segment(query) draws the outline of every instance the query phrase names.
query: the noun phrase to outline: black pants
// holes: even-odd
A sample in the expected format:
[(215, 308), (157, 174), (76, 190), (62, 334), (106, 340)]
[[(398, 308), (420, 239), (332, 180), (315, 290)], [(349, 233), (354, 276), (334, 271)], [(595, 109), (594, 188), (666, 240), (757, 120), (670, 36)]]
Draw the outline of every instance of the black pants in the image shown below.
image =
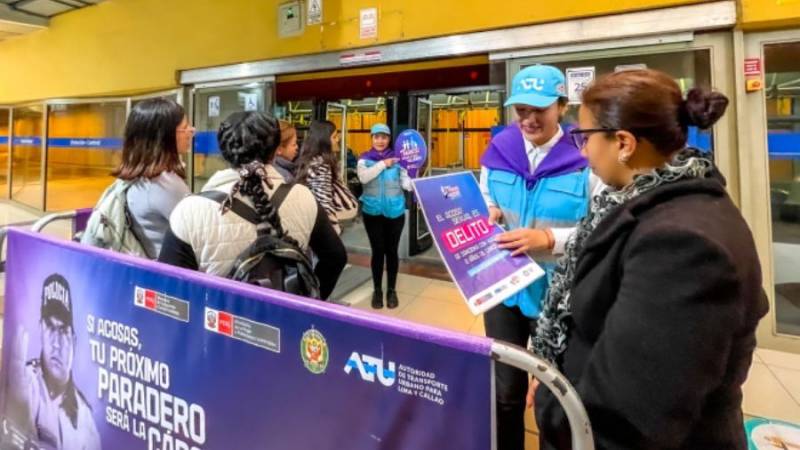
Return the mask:
[[(525, 400), (529, 385), (529, 375), (525, 372), (502, 363), (496, 363), (495, 368), (496, 412), (498, 450), (524, 450), (525, 430), (524, 426)], [(485, 333), (489, 337), (526, 347), (530, 336), (535, 335), (537, 321), (524, 316), (517, 307), (510, 308), (501, 304), (484, 313)]]
[(392, 219), (382, 216), (375, 216), (364, 213), (363, 218), (366, 230), (372, 251), (371, 266), (374, 286), (375, 290), (381, 290), (385, 259), (387, 273), (388, 289), (395, 289), (399, 263), (398, 249), (401, 235), (405, 222), (405, 215)]

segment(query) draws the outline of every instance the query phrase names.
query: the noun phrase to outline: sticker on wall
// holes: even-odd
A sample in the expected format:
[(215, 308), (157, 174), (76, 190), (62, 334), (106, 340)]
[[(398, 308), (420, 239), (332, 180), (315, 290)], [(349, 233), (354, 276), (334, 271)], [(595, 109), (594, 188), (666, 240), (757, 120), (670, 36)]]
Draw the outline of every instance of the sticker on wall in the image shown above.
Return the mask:
[(258, 111), (258, 94), (254, 93), (245, 93), (242, 94), (244, 101), (244, 111)]
[(221, 109), (221, 100), (219, 96), (210, 96), (208, 99), (208, 117), (219, 117)]
[(595, 80), (595, 67), (581, 67), (579, 68), (570, 68), (566, 69), (567, 89), (569, 104), (580, 104), (583, 91)]
[(642, 70), (647, 69), (647, 65), (645, 64), (628, 64), (624, 65), (619, 65), (615, 67), (615, 72), (627, 71), (632, 70)]
[(378, 13), (377, 8), (360, 9), (360, 39), (370, 39), (377, 38), (378, 34)]
[(321, 24), (323, 11), (322, 0), (308, 0), (307, 7), (307, 25), (316, 25)]

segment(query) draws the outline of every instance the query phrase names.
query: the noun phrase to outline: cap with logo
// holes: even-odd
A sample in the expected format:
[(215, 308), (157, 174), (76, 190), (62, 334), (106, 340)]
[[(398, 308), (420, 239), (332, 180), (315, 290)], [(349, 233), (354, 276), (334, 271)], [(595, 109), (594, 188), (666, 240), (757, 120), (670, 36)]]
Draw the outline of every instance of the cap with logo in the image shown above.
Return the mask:
[(52, 317), (59, 319), (66, 325), (73, 326), (73, 321), (72, 304), (69, 284), (65, 278), (59, 274), (52, 274), (45, 279), (42, 290), (41, 319)]
[(376, 123), (378, 124), (374, 124), (371, 128), (371, 135), (380, 134), (385, 134), (391, 136), (391, 131), (389, 127), (385, 124), (381, 123)]
[(526, 105), (538, 108), (547, 108), (560, 98), (566, 96), (566, 84), (564, 74), (556, 67), (545, 65), (533, 65), (523, 69), (514, 76), (511, 88), (511, 95), (505, 103), (505, 106), (520, 105)]

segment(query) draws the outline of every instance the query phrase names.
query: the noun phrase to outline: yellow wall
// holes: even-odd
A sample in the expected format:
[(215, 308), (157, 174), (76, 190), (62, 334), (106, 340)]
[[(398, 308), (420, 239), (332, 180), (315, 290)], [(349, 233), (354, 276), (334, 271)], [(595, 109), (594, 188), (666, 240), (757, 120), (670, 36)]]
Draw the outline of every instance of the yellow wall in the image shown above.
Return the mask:
[(740, 20), (743, 28), (747, 30), (767, 29), (774, 28), (793, 27), (800, 26), (800, 0), (740, 0), (741, 14)]
[[(276, 30), (278, 1), (260, 0), (107, 0), (101, 4), (53, 18), (49, 29), (0, 42), (0, 104), (47, 98), (117, 94), (160, 89), (175, 86), (177, 70), (312, 53), (458, 33), (557, 20), (567, 18), (699, 2), (695, 0), (575, 0), (538, 4), (529, 0), (509, 0), (499, 3), (456, 0), (325, 0), (323, 24), (306, 28), (300, 37), (278, 39)], [(379, 6), (379, 40), (360, 40), (358, 34), (360, 8)]]

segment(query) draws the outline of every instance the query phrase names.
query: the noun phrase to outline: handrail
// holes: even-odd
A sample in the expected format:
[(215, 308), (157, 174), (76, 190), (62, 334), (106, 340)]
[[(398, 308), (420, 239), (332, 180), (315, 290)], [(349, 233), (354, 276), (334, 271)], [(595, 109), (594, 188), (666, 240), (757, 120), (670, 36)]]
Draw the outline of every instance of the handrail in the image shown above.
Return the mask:
[(32, 231), (37, 233), (42, 231), (46, 226), (56, 221), (60, 220), (73, 219), (76, 217), (77, 211), (73, 210), (59, 213), (53, 213), (45, 216), (41, 218), (34, 223), (31, 228)]
[(594, 450), (595, 446), (590, 422), (586, 410), (575, 389), (563, 374), (546, 361), (527, 351), (517, 346), (499, 341), (493, 341), (492, 348), (492, 355), (495, 360), (520, 369), (532, 374), (538, 380), (552, 391), (566, 413), (570, 427), (572, 440), (572, 449), (579, 450)]
[[(42, 231), (45, 227), (54, 222), (60, 220), (71, 220), (75, 218), (77, 214), (77, 211), (66, 211), (68, 212), (55, 213), (49, 214), (33, 221), (27, 221), (9, 224), (0, 228), (0, 273), (5, 273), (5, 261), (2, 256), (8, 231), (11, 227), (22, 227), (31, 226), (31, 230), (38, 233)], [(72, 234), (74, 234), (74, 222)]]
[(33, 225), (37, 221), (24, 221), (10, 224), (0, 227), (0, 273), (3, 273), (5, 269), (5, 262), (2, 258), (5, 243), (8, 231), (11, 227), (21, 227)]

